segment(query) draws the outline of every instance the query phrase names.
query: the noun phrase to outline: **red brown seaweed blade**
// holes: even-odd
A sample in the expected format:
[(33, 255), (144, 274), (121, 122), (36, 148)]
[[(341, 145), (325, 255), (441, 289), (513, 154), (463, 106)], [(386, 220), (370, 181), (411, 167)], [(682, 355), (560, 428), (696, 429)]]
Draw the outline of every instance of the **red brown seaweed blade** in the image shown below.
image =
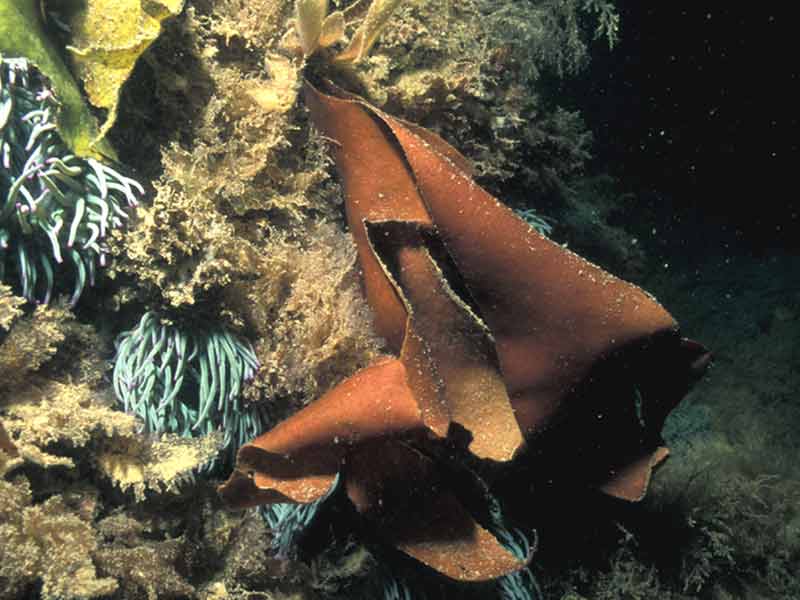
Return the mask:
[[(379, 332), (389, 337), (390, 346), (397, 351), (395, 338), (405, 340), (410, 322), (425, 316), (427, 325), (412, 329), (421, 340), (419, 352), (425, 353), (434, 373), (438, 374), (439, 383), (450, 420), (465, 427), (474, 437), (470, 448), (478, 457), (507, 462), (522, 444), (522, 436), (513, 413), (491, 338), (478, 318), (459, 302), (432, 260), (410, 251), (412, 244), (420, 245), (422, 233), (437, 235), (405, 156), (395, 144), (391, 135), (360, 101), (321, 94), (307, 84), (306, 100), (315, 123), (325, 136), (335, 141), (333, 148), (336, 164), (345, 187), (347, 216), (359, 253), (368, 300), (374, 311)], [(398, 261), (399, 257), (408, 262), (396, 265), (397, 275), (393, 278), (388, 260)], [(387, 248), (381, 253), (380, 238), (377, 229), (387, 238)], [(408, 354), (406, 347), (402, 358), (408, 363), (418, 358)], [(454, 149), (448, 149), (450, 155), (458, 155)], [(427, 403), (427, 410), (433, 410), (433, 404)], [(402, 226), (392, 229), (389, 224)]]
[(523, 437), (516, 420), (500, 371), (492, 339), (478, 319), (459, 299), (449, 286), (427, 249), (418, 237), (415, 241), (408, 241), (394, 250), (401, 296), (408, 302), (410, 321), (426, 345), (419, 359), (426, 360), (434, 366), (440, 383), (440, 392), (452, 423), (458, 424), (472, 435), (468, 448), (471, 453), (480, 458), (503, 462), (511, 460), (523, 443)]
[(535, 403), (536, 410), (527, 410), (536, 418), (523, 424), (525, 429), (536, 429), (542, 426), (557, 408), (562, 397), (583, 379), (596, 361), (625, 346), (645, 340), (664, 331), (677, 330), (677, 325), (669, 313), (646, 292), (609, 274), (598, 267), (542, 236), (479, 186), (436, 146), (421, 138), (398, 121), (380, 112), (374, 111), (391, 130), (403, 150), (431, 219), (496, 340), (498, 354), (509, 392), (517, 402)]
[[(348, 93), (341, 98), (321, 93), (306, 84), (306, 99), (316, 125), (335, 142), (335, 159), (346, 188), (351, 229), (361, 228), (356, 218), (369, 221), (404, 221), (403, 213), (413, 206), (413, 221), (427, 224), (432, 222), (495, 339), (504, 380), (518, 412), (523, 430), (541, 429), (557, 411), (564, 396), (585, 378), (596, 361), (626, 346), (638, 344), (664, 331), (678, 331), (674, 319), (646, 292), (613, 276), (539, 234), (472, 181), (466, 170), (467, 160), (435, 134), (393, 118)], [(377, 269), (365, 269), (366, 289), (379, 287)], [(403, 180), (402, 190), (396, 194), (383, 181), (391, 171), (390, 181)], [(367, 171), (381, 176), (357, 178), (359, 185), (350, 185), (349, 178)], [(390, 312), (372, 304), (380, 320), (386, 321)], [(354, 234), (357, 244), (365, 246), (367, 241)], [(399, 204), (400, 211), (388, 214)]]
[(398, 359), (385, 359), (358, 372), (310, 405), (240, 449), (236, 469), (230, 480), (220, 487), (220, 493), (231, 506), (242, 507), (271, 502), (295, 502), (306, 503), (321, 498), (330, 488), (339, 470), (341, 459), (352, 445), (396, 434), (420, 430), (424, 427), (420, 409), (407, 384), (405, 368)]
[(350, 230), (356, 244), (368, 303), (373, 308), (376, 331), (385, 338), (392, 353), (399, 354), (404, 339), (407, 315), (401, 300), (385, 275), (382, 267), (369, 242), (365, 222), (398, 221), (428, 227), (432, 224), (399, 148), (388, 142), (383, 127), (358, 103), (307, 92), (306, 101), (317, 126), (325, 136), (335, 141), (331, 148), (347, 199), (345, 209)]
[(661, 446), (619, 469), (614, 476), (599, 488), (603, 492), (611, 496), (633, 502), (641, 501), (646, 494), (653, 471), (669, 457), (669, 449)]
[[(526, 563), (504, 548), (490, 532), (480, 526), (441, 479), (432, 460), (413, 448), (398, 442), (390, 442), (377, 447), (368, 446), (348, 457), (344, 473), (345, 487), (348, 495), (358, 510), (375, 526), (381, 537), (402, 551), (450, 578), (463, 581), (484, 581), (496, 578), (524, 567)], [(376, 468), (383, 476), (375, 478)]]
[(634, 501), (644, 496), (653, 468), (669, 454), (665, 447), (653, 448), (651, 436), (691, 381), (710, 362), (702, 347), (679, 339), (675, 321), (650, 295), (544, 238), (471, 180), (467, 160), (435, 134), (387, 115), (358, 98), (339, 91), (339, 97), (322, 94), (307, 83), (305, 98), (315, 124), (332, 143), (334, 158), (345, 190), (347, 219), (358, 250), (367, 299), (374, 311), (376, 327), (398, 359), (384, 360), (353, 375), (318, 400), (240, 450), (235, 475), (219, 490), (232, 506), (285, 501), (308, 502), (324, 496), (341, 468), (347, 494), (359, 511), (376, 525), (379, 535), (414, 558), (451, 577), (464, 580), (492, 579), (524, 566), (473, 518), (437, 473), (433, 460), (408, 444), (426, 438), (458, 443), (454, 423), (469, 435), (463, 444), (475, 458), (509, 462), (523, 445), (523, 433), (535, 433), (553, 422), (567, 398), (571, 409), (593, 409), (619, 400), (591, 394), (593, 378), (601, 372), (632, 379), (630, 389), (651, 392), (639, 408), (650, 440), (642, 445), (638, 430), (631, 441), (642, 446), (638, 459), (615, 471), (602, 488), (606, 493)]

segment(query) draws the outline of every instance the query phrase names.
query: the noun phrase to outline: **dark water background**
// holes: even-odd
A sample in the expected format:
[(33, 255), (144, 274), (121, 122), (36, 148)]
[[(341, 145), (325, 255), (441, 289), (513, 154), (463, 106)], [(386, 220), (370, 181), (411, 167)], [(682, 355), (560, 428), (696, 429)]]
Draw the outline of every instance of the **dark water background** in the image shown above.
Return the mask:
[(565, 83), (564, 94), (578, 105), (595, 136), (595, 168), (612, 171), (645, 197), (646, 201), (662, 209), (662, 217), (674, 215), (672, 226), (681, 229), (681, 237), (692, 236), (692, 220), (703, 239), (718, 237), (741, 243), (740, 249), (776, 246), (797, 249), (800, 226), (800, 209), (794, 174), (798, 164), (800, 123), (797, 88), (800, 81), (793, 43), (792, 22), (783, 3), (658, 2), (619, 1), (622, 26), (620, 44), (610, 53), (601, 42), (593, 49), (590, 69), (586, 76)]

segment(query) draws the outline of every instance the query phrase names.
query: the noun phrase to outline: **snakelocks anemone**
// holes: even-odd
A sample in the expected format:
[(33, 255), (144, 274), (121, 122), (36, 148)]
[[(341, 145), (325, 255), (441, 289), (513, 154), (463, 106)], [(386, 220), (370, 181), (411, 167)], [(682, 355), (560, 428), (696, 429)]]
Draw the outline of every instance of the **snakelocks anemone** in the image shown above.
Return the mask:
[(22, 295), (30, 302), (49, 303), (57, 282), (56, 278), (70, 265), (75, 277), (70, 300), (71, 307), (77, 303), (87, 283), (93, 286), (97, 266), (106, 266), (109, 251), (106, 240), (111, 230), (122, 227), (144, 191), (139, 183), (98, 160), (79, 157), (71, 153), (56, 129), (55, 117), (60, 104), (42, 75), (24, 58), (4, 58), (0, 55), (0, 279), (5, 280), (6, 273), (14, 273), (22, 288)]
[(146, 431), (176, 433), (190, 438), (221, 430), (224, 436), (223, 446), (231, 458), (240, 446), (265, 429), (269, 417), (263, 404), (245, 405), (241, 395), (242, 385), (253, 377), (259, 365), (250, 343), (219, 325), (201, 328), (181, 326), (163, 321), (153, 310), (144, 314), (135, 328), (120, 335), (116, 342), (117, 352), (114, 360), (113, 381), (116, 396), (126, 412), (134, 413), (142, 419)]

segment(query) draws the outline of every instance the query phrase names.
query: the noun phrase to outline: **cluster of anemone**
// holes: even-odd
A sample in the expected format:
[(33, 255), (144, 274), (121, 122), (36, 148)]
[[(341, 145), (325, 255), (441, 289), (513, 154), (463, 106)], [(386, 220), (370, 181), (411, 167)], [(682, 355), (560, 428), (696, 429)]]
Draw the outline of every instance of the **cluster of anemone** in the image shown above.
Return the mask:
[[(501, 600), (542, 600), (544, 596), (532, 572), (528, 566), (515, 572), (500, 577), (496, 583), (498, 593)], [(510, 530), (498, 525), (492, 530), (502, 544), (521, 560), (529, 559), (536, 550), (536, 542), (531, 543), (526, 535), (517, 529)]]
[(4, 58), (0, 55), (0, 279), (5, 279), (7, 272), (14, 272), (28, 301), (49, 303), (57, 282), (56, 274), (71, 265), (75, 279), (70, 300), (72, 307), (77, 303), (87, 283), (93, 286), (97, 267), (106, 265), (109, 251), (106, 240), (111, 230), (122, 227), (144, 191), (139, 183), (97, 160), (73, 155), (59, 134), (55, 122), (58, 102), (43, 76), (24, 58)]
[(297, 543), (302, 534), (315, 519), (322, 505), (327, 497), (308, 504), (299, 504), (279, 503), (259, 506), (259, 513), (269, 528), (272, 536), (271, 543), (272, 550), (277, 558), (286, 558), (293, 557), (297, 550)]
[(533, 208), (515, 209), (516, 214), (529, 225), (542, 235), (548, 237), (551, 235), (554, 228), (554, 220), (549, 217), (543, 216)]
[(176, 325), (167, 321), (151, 310), (144, 314), (135, 328), (118, 335), (113, 373), (113, 384), (116, 396), (124, 410), (141, 417), (145, 431), (177, 433), (185, 437), (195, 437), (222, 430), (223, 436), (224, 462), (230, 461), (238, 447), (264, 431), (269, 419), (262, 403), (245, 404), (241, 393), (243, 385), (255, 375), (259, 365), (251, 345), (221, 325), (205, 327)]

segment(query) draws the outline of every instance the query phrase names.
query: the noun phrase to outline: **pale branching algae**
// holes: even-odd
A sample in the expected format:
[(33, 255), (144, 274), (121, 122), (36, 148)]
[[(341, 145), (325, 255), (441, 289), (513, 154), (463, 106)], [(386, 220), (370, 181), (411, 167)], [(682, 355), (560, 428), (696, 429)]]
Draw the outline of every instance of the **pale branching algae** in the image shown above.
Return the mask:
[(60, 105), (42, 76), (25, 58), (0, 58), (0, 278), (5, 279), (7, 271), (14, 272), (22, 288), (22, 295), (30, 302), (49, 302), (58, 283), (56, 276), (62, 272), (65, 263), (71, 266), (75, 275), (70, 302), (74, 307), (87, 284), (93, 285), (97, 266), (105, 266), (109, 252), (106, 240), (111, 230), (122, 227), (144, 191), (139, 183), (95, 159), (78, 157), (69, 150), (56, 129), (55, 117)]
[(243, 384), (253, 378), (259, 365), (251, 345), (220, 325), (184, 327), (164, 321), (155, 312), (147, 311), (135, 328), (117, 337), (113, 379), (115, 394), (125, 411), (135, 414), (142, 419), (146, 431), (176, 433), (186, 437), (196, 437), (218, 431), (223, 431), (223, 446), (231, 459), (237, 448), (265, 429), (268, 419), (266, 408), (261, 404), (245, 405), (241, 394)]

